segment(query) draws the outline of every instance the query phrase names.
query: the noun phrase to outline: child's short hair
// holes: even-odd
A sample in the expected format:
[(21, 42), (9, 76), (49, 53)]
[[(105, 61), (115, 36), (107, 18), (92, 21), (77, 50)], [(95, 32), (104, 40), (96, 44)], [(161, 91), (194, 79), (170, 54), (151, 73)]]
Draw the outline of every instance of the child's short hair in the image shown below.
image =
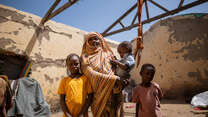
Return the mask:
[[(66, 63), (74, 56), (78, 57), (79, 59), (80, 60), (80, 58), (77, 54), (73, 53), (72, 53), (68, 55), (66, 59)], [(80, 62), (81, 62), (82, 61), (80, 61)]]
[(124, 47), (128, 49), (131, 54), (132, 52), (132, 46), (130, 42), (128, 41), (124, 41), (122, 42), (117, 46), (120, 47)]
[(155, 73), (156, 70), (154, 66), (151, 64), (147, 63), (142, 65), (140, 73), (143, 73), (144, 69), (148, 67), (152, 67), (152, 68)]

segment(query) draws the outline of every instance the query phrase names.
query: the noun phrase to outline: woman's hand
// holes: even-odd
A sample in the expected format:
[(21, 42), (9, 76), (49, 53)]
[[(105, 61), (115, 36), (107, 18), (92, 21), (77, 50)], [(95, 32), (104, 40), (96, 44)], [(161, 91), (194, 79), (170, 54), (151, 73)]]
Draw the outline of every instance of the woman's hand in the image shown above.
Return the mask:
[(117, 66), (117, 62), (116, 61), (118, 60), (110, 60), (111, 66), (112, 64), (112, 69), (115, 70), (116, 70)]
[(116, 80), (119, 81), (121, 80), (119, 76), (116, 76)]
[(117, 60), (110, 60), (110, 63), (113, 65), (118, 65), (119, 63), (119, 61)]

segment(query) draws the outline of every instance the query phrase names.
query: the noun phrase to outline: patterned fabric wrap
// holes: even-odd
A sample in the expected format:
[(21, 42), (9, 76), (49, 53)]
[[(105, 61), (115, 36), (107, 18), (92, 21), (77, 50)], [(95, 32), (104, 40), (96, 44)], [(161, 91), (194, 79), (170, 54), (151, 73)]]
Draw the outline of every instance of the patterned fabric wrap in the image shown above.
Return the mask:
[(1, 94), (0, 101), (0, 117), (7, 117), (6, 113), (12, 106), (12, 98), (10, 86), (8, 79), (8, 77), (4, 75), (0, 75), (0, 96)]
[[(114, 55), (112, 51), (108, 45), (105, 41), (103, 37), (99, 33), (95, 32), (92, 32), (85, 36), (85, 41), (83, 47), (81, 56), (82, 62), (82, 70), (85, 75), (89, 78), (92, 85), (92, 88), (94, 93), (93, 102), (91, 106), (92, 112), (94, 117), (100, 117), (106, 105), (106, 103), (109, 99), (110, 96), (112, 92), (112, 89), (115, 83), (117, 76), (114, 75), (114, 72), (110, 63), (110, 60), (114, 59)], [(99, 38), (101, 43), (99, 47), (95, 48), (95, 47), (90, 45), (88, 42), (89, 39), (95, 36)]]

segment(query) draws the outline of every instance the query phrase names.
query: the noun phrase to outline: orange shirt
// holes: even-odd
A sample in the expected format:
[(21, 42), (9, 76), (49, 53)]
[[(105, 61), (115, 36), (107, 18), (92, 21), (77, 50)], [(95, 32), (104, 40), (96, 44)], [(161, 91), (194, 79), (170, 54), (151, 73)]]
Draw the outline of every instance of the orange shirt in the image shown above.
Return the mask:
[[(83, 74), (80, 78), (76, 78), (66, 77), (61, 80), (58, 90), (58, 94), (60, 95), (61, 94), (66, 95), (65, 100), (67, 102), (65, 102), (67, 106), (69, 111), (73, 116), (77, 116), (77, 114), (79, 114), (84, 105), (87, 95), (87, 94), (92, 93), (92, 90), (91, 85), (88, 79)], [(63, 116), (65, 117), (65, 115)]]

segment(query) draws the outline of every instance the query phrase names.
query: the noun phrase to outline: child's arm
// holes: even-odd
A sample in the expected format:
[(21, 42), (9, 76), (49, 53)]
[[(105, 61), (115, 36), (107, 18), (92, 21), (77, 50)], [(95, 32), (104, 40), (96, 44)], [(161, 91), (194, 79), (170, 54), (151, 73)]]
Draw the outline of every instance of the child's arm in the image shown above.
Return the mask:
[(158, 97), (160, 101), (163, 97), (163, 93), (160, 87), (157, 83), (153, 83), (156, 88), (158, 91)]
[(139, 109), (139, 103), (140, 103), (137, 90), (135, 87), (133, 90), (132, 98), (132, 102), (136, 103), (136, 117), (138, 117)]
[(93, 100), (93, 93), (89, 93), (91, 94), (88, 94), (88, 96), (82, 109), (79, 115), (81, 115), (88, 112), (88, 109), (91, 104)]
[(118, 65), (121, 69), (125, 70), (128, 69), (128, 65), (120, 62), (117, 60), (111, 60), (112, 63)]
[(63, 111), (66, 116), (67, 117), (72, 117), (69, 115), (71, 115), (69, 111), (65, 102), (66, 100), (65, 99), (65, 95), (61, 94), (60, 97), (60, 101), (61, 107)]
[(126, 70), (130, 69), (130, 70), (134, 67), (135, 63), (135, 62), (134, 58), (131, 54), (126, 57), (128, 58), (125, 58), (125, 62), (123, 63), (117, 60), (111, 60), (112, 63), (118, 65), (118, 67), (119, 67), (124, 70)]
[(163, 97), (163, 93), (160, 87), (159, 88), (159, 99), (160, 101)]

